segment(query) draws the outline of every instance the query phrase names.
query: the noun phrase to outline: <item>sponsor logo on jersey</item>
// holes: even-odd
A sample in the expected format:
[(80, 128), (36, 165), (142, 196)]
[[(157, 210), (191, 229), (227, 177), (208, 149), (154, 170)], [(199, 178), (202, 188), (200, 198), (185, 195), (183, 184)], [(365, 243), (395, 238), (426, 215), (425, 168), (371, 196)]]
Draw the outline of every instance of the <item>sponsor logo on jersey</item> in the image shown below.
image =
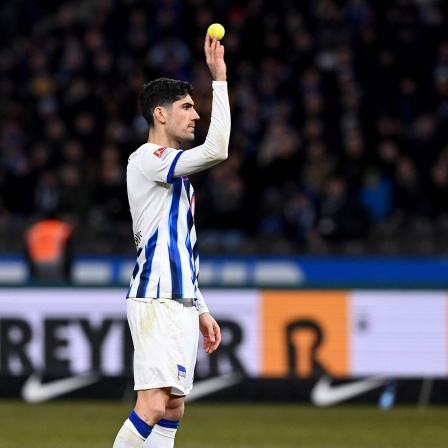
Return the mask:
[(159, 158), (161, 158), (164, 152), (167, 148), (165, 147), (161, 147), (157, 149), (156, 149), (153, 154)]
[(134, 237), (135, 245), (138, 247), (142, 239), (142, 231), (139, 230), (139, 231), (134, 234)]

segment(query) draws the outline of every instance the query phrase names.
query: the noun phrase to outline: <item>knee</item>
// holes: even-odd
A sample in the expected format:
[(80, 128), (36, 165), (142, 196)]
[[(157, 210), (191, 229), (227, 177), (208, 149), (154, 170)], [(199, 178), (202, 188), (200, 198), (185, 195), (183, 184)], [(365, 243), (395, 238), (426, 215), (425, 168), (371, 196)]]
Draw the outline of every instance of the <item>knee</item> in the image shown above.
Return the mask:
[(160, 419), (164, 417), (166, 409), (163, 405), (154, 403), (155, 404), (150, 404), (143, 407), (142, 406), (138, 407), (136, 405), (136, 411), (139, 417), (151, 426), (154, 426)]
[(155, 404), (151, 406), (150, 406), (148, 410), (148, 419), (147, 423), (151, 425), (152, 426), (165, 416), (166, 412), (166, 408), (163, 405), (159, 404)]
[(169, 400), (169, 395), (167, 391), (160, 389), (159, 390), (153, 389), (155, 390), (139, 391), (135, 410), (139, 417), (147, 423), (152, 426), (165, 415), (165, 414)]
[(184, 410), (185, 408), (183, 400), (173, 400), (173, 401), (169, 403), (166, 409), (165, 414), (163, 418), (175, 421), (180, 421), (182, 418), (184, 414)]

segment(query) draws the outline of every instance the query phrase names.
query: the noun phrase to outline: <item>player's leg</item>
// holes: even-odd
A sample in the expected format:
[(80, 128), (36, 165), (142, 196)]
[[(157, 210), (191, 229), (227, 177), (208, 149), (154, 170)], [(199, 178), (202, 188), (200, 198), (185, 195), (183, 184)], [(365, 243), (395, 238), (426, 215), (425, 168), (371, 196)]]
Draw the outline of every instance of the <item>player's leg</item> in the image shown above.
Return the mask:
[(141, 448), (144, 442), (151, 433), (155, 424), (166, 414), (166, 410), (170, 399), (170, 392), (171, 388), (158, 389), (142, 390), (138, 391), (137, 403), (134, 409), (124, 423), (116, 438), (113, 448), (135, 447)]
[(181, 364), (177, 364), (178, 370), (178, 377), (174, 386), (173, 386), (169, 401), (166, 407), (166, 411), (162, 419), (158, 421), (144, 445), (144, 448), (173, 448), (177, 430), (184, 413), (185, 395), (191, 391), (193, 386), (193, 375), (196, 362), (199, 333), (199, 327), (197, 310), (193, 307), (187, 308), (181, 306), (176, 314), (178, 320), (175, 326), (179, 329), (182, 329), (174, 342), (173, 352), (178, 354)]
[(139, 390), (138, 392), (136, 405), (134, 410), (139, 416), (144, 421), (151, 426), (154, 426), (160, 419), (164, 417), (170, 398), (171, 386), (166, 388), (143, 390)]
[(184, 406), (185, 396), (179, 396), (171, 395), (168, 403), (166, 407), (166, 411), (164, 415), (154, 426), (150, 436), (143, 445), (144, 448), (173, 448), (176, 434), (179, 423), (184, 413)]
[[(117, 437), (115, 448), (130, 447), (142, 447), (144, 441), (153, 430), (153, 425), (161, 419), (155, 438), (162, 437), (167, 444), (162, 446), (173, 447), (174, 437), (184, 409), (184, 397), (192, 388), (198, 341), (198, 315), (195, 307), (185, 307), (180, 303), (155, 300), (146, 302), (127, 299), (128, 319), (135, 349), (134, 360), (134, 371), (135, 389), (139, 391), (136, 406)], [(134, 436), (140, 438), (119, 446), (119, 439), (130, 440)], [(161, 384), (173, 387), (158, 388)]]
[[(170, 386), (165, 389), (157, 387), (164, 382), (159, 381), (157, 375), (157, 368), (154, 364), (158, 363), (158, 352), (163, 346), (163, 341), (157, 339), (163, 322), (159, 324), (158, 319), (163, 320), (163, 316), (156, 317), (156, 312), (151, 301), (145, 302), (127, 299), (127, 314), (134, 347), (134, 376), (135, 388), (138, 392), (136, 406), (122, 426), (115, 440), (114, 448), (131, 447), (141, 448), (152, 430), (152, 426), (164, 415), (166, 406), (169, 400)], [(150, 321), (155, 327), (153, 332), (148, 331)]]
[(133, 410), (119, 431), (114, 442), (113, 448), (142, 448), (144, 443), (144, 442), (151, 433), (152, 427), (139, 417), (137, 413)]

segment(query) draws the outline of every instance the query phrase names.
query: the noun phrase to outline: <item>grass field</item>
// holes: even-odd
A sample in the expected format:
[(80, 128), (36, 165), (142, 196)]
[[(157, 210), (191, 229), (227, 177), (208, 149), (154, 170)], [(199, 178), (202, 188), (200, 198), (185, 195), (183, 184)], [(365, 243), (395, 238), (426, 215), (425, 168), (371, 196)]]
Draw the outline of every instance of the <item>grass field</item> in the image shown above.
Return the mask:
[[(323, 409), (303, 405), (279, 404), (207, 404), (193, 403), (188, 405), (187, 411), (176, 438), (176, 448), (318, 448), (440, 448), (448, 446), (448, 407), (430, 407), (423, 409), (412, 407), (396, 407), (388, 411), (381, 411), (374, 407), (358, 406), (342, 406)], [(73, 402), (61, 401), (29, 406), (21, 401), (5, 400), (0, 402), (0, 448), (111, 448), (117, 431), (132, 408), (132, 403), (79, 401)]]

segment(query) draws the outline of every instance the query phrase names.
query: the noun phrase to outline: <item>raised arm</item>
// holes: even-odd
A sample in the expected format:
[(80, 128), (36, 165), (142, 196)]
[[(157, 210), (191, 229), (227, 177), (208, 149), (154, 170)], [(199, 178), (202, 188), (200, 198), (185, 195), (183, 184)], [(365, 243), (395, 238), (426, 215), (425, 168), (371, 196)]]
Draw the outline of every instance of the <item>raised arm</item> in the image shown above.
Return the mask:
[(178, 177), (195, 173), (211, 167), (228, 158), (228, 148), (230, 136), (231, 121), (229, 100), (228, 96), (226, 66), (224, 59), (224, 47), (216, 38), (211, 39), (207, 32), (205, 37), (204, 50), (207, 64), (213, 78), (212, 89), (213, 87), (213, 94), (211, 120), (208, 133), (204, 144), (193, 148), (184, 152), (177, 162), (174, 171), (174, 177)]

